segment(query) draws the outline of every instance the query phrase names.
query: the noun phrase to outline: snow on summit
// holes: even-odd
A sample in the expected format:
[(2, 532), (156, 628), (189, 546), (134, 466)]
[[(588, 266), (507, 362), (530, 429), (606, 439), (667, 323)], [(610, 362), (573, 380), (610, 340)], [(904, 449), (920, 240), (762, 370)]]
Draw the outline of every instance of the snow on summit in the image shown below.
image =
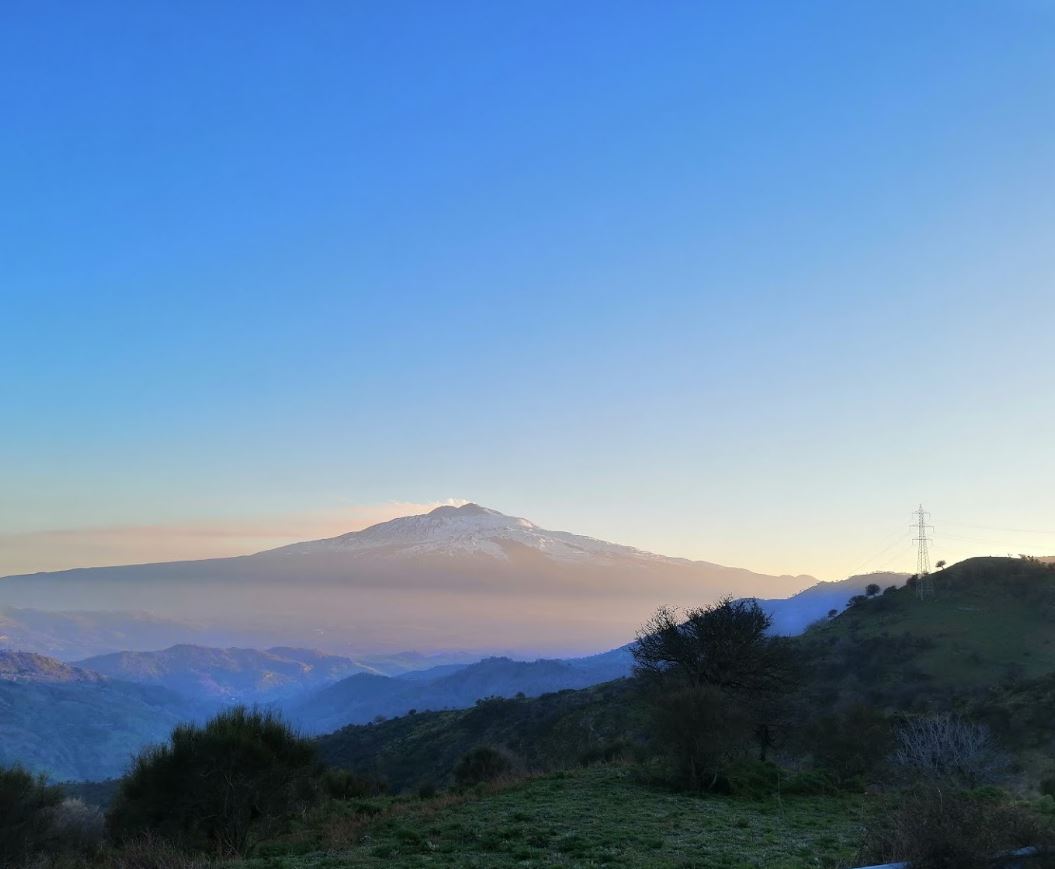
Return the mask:
[(542, 529), (526, 519), (507, 515), (474, 503), (461, 506), (441, 506), (426, 514), (399, 518), (333, 538), (296, 544), (273, 551), (294, 554), (305, 554), (323, 551), (351, 553), (359, 552), (403, 556), (430, 554), (464, 555), (477, 554), (508, 560), (508, 544), (525, 546), (559, 561), (613, 558), (663, 559), (658, 556), (632, 548), (569, 533)]

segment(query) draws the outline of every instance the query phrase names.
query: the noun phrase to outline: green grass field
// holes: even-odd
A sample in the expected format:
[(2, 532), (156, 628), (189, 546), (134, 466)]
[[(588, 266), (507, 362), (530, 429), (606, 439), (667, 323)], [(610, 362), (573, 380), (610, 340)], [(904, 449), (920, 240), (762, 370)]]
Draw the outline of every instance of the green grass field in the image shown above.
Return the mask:
[(629, 766), (601, 766), (525, 780), (490, 792), (455, 798), (443, 796), (430, 800), (384, 798), (337, 804), (285, 840), (261, 847), (264, 855), (240, 865), (245, 867), (283, 869), (391, 866), (507, 867), (579, 866), (706, 867), (710, 869), (797, 869), (850, 866), (859, 841), (868, 797), (787, 797), (762, 802), (675, 793), (641, 783)]

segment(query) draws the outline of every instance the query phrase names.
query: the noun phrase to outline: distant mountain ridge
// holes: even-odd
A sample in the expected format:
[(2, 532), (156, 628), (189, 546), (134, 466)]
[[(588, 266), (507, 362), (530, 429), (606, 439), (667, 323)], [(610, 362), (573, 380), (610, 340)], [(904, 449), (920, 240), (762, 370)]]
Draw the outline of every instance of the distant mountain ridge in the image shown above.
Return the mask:
[(812, 624), (826, 617), (831, 610), (842, 611), (853, 596), (865, 593), (867, 586), (875, 584), (884, 590), (892, 585), (903, 585), (909, 575), (904, 573), (882, 571), (868, 574), (855, 575), (843, 580), (831, 582), (820, 582), (788, 598), (780, 599), (756, 599), (759, 605), (772, 619), (771, 633), (786, 636), (794, 636), (802, 633)]
[(139, 683), (160, 685), (195, 699), (203, 698), (223, 702), (259, 702), (291, 696), (338, 680), (354, 673), (368, 672), (380, 675), (377, 670), (342, 657), (304, 649), (274, 648), (262, 651), (238, 648), (213, 648), (190, 645), (177, 645), (158, 652), (122, 652), (89, 658), (78, 662), (78, 666), (115, 678)]
[(486, 697), (537, 696), (555, 691), (584, 688), (630, 675), (633, 663), (628, 645), (603, 654), (577, 659), (541, 659), (533, 661), (517, 661), (503, 657), (488, 658), (452, 672), (439, 672), (431, 679), (426, 677), (389, 679), (363, 674), (353, 676), (320, 690), (298, 703), (287, 707), (288, 715), (309, 732), (325, 733), (350, 724), (366, 723), (378, 716), (385, 717), (403, 715), (410, 711), (437, 710), (465, 708)]
[(241, 557), (73, 570), (0, 579), (0, 606), (72, 611), (132, 609), (165, 613), (167, 618), (259, 637), (252, 646), (309, 646), (337, 654), (405, 649), (508, 649), (534, 654), (584, 652), (620, 644), (661, 601), (684, 606), (705, 603), (727, 594), (780, 596), (816, 582), (808, 576), (771, 576), (705, 562), (667, 557), (566, 532), (544, 530), (530, 521), (473, 504), (441, 508), (424, 515), (400, 518), (360, 531)]
[(9, 682), (32, 683), (48, 683), (52, 684), (69, 683), (99, 682), (103, 681), (100, 675), (81, 668), (73, 667), (51, 658), (33, 653), (0, 649), (0, 680)]

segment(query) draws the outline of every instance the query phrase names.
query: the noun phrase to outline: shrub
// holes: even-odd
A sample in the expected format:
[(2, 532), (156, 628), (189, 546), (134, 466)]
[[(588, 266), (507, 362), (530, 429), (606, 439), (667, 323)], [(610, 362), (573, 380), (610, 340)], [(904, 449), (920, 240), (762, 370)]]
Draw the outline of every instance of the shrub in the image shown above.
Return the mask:
[(209, 869), (213, 865), (203, 860), (190, 857), (176, 849), (169, 843), (150, 835), (146, 835), (127, 842), (120, 847), (106, 852), (104, 866), (108, 869)]
[(832, 773), (825, 770), (810, 770), (794, 774), (782, 783), (781, 792), (792, 795), (815, 796), (836, 794), (839, 790), (839, 781)]
[(821, 717), (815, 721), (808, 734), (807, 740), (816, 765), (843, 786), (862, 785), (865, 778), (872, 775), (889, 754), (894, 744), (890, 721), (881, 713), (868, 705), (858, 704), (841, 713)]
[(74, 867), (98, 856), (104, 846), (105, 828), (102, 812), (78, 799), (66, 799), (59, 787), (48, 785), (44, 777), (36, 777), (19, 768), (0, 770), (0, 867), (29, 866), (45, 868), (51, 866)]
[(456, 783), (460, 786), (467, 786), (492, 781), (509, 774), (512, 769), (512, 761), (506, 754), (492, 747), (486, 746), (480, 746), (469, 751), (460, 760), (454, 770), (454, 776)]
[(745, 755), (752, 732), (752, 721), (747, 712), (718, 688), (705, 686), (684, 688), (663, 692), (654, 697), (652, 706), (654, 735), (659, 752), (670, 760), (675, 783), (693, 789), (714, 789), (718, 787), (729, 764)]
[(1052, 840), (1052, 831), (1034, 815), (1021, 807), (1009, 804), (999, 805), (964, 791), (946, 791), (929, 784), (906, 795), (891, 813), (877, 819), (866, 831), (865, 840), (859, 857), (862, 863), (898, 860), (909, 861), (914, 869), (991, 869), (994, 857), (1000, 853), (1027, 846), (1047, 846)]
[(995, 745), (986, 727), (949, 714), (942, 714), (908, 720), (897, 733), (897, 747), (893, 757), (894, 764), (910, 776), (953, 783), (963, 787), (974, 787), (995, 781), (1007, 768), (1007, 760)]
[(27, 861), (32, 857), (55, 847), (54, 811), (62, 804), (63, 794), (59, 788), (48, 785), (44, 777), (36, 777), (21, 768), (0, 769), (0, 866), (17, 866)]
[(322, 774), (321, 783), (324, 793), (333, 799), (342, 800), (358, 799), (365, 797), (377, 796), (385, 792), (386, 788), (384, 782), (379, 779), (356, 774), (346, 770), (336, 769), (328, 769)]
[(96, 807), (88, 805), (78, 798), (68, 798), (48, 811), (48, 815), (54, 842), (53, 850), (90, 854), (100, 850), (105, 841), (105, 819), (102, 812)]
[(729, 764), (720, 778), (716, 790), (722, 790), (732, 795), (752, 799), (761, 799), (774, 795), (780, 790), (783, 773), (779, 767), (770, 762), (743, 759)]
[(635, 753), (635, 746), (626, 739), (616, 739), (602, 745), (592, 747), (582, 752), (578, 759), (581, 766), (589, 766), (600, 763), (611, 763), (632, 757)]
[(315, 758), (313, 743), (294, 734), (288, 726), (270, 712), (234, 708), (219, 715), (202, 727), (182, 724), (173, 731), (170, 743), (142, 753), (123, 782), (108, 817), (109, 830), (119, 842), (147, 835), (157, 836), (187, 850), (214, 852), (221, 855), (245, 854), (253, 838), (273, 832), (292, 816), (318, 801), (322, 794), (321, 769)]

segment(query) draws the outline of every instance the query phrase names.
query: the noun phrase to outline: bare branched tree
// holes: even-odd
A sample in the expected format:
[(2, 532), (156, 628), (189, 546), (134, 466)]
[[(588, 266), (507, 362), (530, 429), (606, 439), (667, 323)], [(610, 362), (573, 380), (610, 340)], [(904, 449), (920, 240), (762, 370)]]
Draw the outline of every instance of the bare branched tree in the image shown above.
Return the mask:
[(996, 780), (1007, 767), (1005, 758), (992, 739), (988, 728), (949, 713), (909, 720), (897, 734), (897, 746), (892, 759), (897, 766), (914, 777), (935, 781), (946, 781), (970, 788)]

